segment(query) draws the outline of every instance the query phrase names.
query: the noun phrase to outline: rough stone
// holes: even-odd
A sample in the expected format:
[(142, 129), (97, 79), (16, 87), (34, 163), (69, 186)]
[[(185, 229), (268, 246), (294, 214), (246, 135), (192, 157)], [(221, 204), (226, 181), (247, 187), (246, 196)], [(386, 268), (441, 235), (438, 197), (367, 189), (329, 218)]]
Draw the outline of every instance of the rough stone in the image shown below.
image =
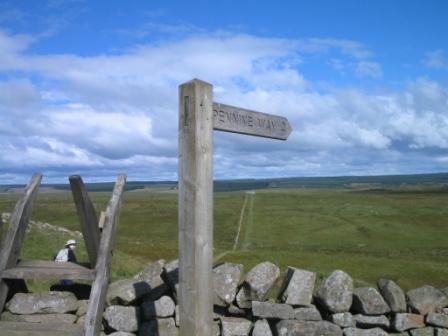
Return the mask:
[(429, 313), (426, 318), (426, 323), (433, 326), (444, 328), (448, 328), (448, 315), (435, 313)]
[(221, 331), (220, 327), (219, 322), (214, 322), (212, 326), (212, 336), (221, 336)]
[(164, 319), (154, 319), (147, 322), (142, 323), (139, 330), (138, 335), (141, 336), (155, 336), (153, 335), (162, 336), (179, 336), (179, 331), (175, 324), (174, 318), (166, 318)]
[(448, 336), (448, 329), (440, 328), (435, 328), (435, 332), (434, 336)]
[(243, 287), (246, 293), (246, 296), (251, 300), (263, 301), (269, 291), (280, 276), (280, 269), (274, 264), (270, 262), (264, 262), (259, 264), (254, 267), (247, 273)]
[(414, 329), (410, 330), (410, 335), (413, 336), (434, 336), (434, 328), (430, 327), (423, 327), (425, 328)]
[(147, 283), (150, 287), (152, 291), (148, 295), (152, 300), (156, 300), (162, 296), (167, 290), (167, 286), (162, 278), (163, 269), (165, 265), (166, 261), (162, 259), (153, 263), (134, 276), (134, 280), (142, 281)]
[(114, 305), (106, 308), (103, 316), (107, 323), (109, 327), (117, 331), (134, 332), (138, 330), (140, 319), (140, 309), (137, 307), (128, 307), (122, 306)]
[(405, 313), (399, 313), (397, 314), (396, 314), (392, 322), (393, 329), (400, 332), (405, 331), (410, 329), (419, 328), (423, 327), (425, 325), (424, 320), (424, 316), (422, 315), (413, 314)]
[(316, 277), (315, 273), (300, 269), (292, 267), (288, 267), (287, 269), (285, 278), (283, 286), (286, 289), (283, 291), (282, 298), (283, 302), (293, 305), (301, 305), (306, 306), (311, 304), (312, 297), (314, 289)]
[(76, 319), (76, 315), (70, 314), (33, 314), (29, 315), (15, 314), (5, 311), (0, 315), (0, 320), (4, 321), (15, 322), (40, 323), (51, 323), (49, 324), (58, 323), (67, 323), (71, 324), (75, 323)]
[(286, 320), (282, 320), (276, 324), (277, 335), (280, 336), (342, 336), (342, 331), (340, 327), (327, 321), (308, 321)]
[(355, 327), (355, 321), (352, 314), (348, 312), (343, 313), (331, 314), (330, 320), (335, 324), (343, 328), (354, 327)]
[(359, 313), (366, 315), (381, 315), (390, 312), (390, 308), (389, 307), (379, 292), (375, 288), (369, 287), (365, 287), (361, 288), (356, 288), (353, 293), (353, 301), (352, 310)]
[(76, 312), (77, 317), (78, 316), (82, 316), (86, 314), (87, 313), (88, 305), (89, 301), (87, 300), (79, 300), (78, 303), (78, 308)]
[(390, 323), (389, 319), (385, 316), (384, 315), (376, 316), (369, 316), (359, 314), (355, 315), (354, 314), (354, 319), (356, 326), (356, 327), (368, 329), (369, 328), (373, 328), (378, 327), (386, 330), (390, 328)]
[(53, 313), (61, 313), (75, 312), (78, 307), (77, 299), (71, 292), (47, 292), (45, 293), (32, 293), (28, 294), (22, 293), (16, 293), (8, 303), (6, 307), (11, 313), (20, 314)]
[(440, 289), (444, 294), (444, 295), (448, 297), (448, 287), (447, 287)]
[(134, 303), (134, 302), (151, 293), (152, 289), (149, 284), (143, 281), (136, 280), (132, 279), (124, 279), (113, 282), (109, 285), (107, 293), (106, 300), (108, 305), (129, 305)]
[(444, 307), (448, 305), (448, 299), (443, 293), (443, 292), (431, 286), (424, 286), (419, 288), (411, 290), (407, 293), (408, 303), (411, 308), (413, 312), (420, 314), (425, 315), (432, 312), (437, 312)]
[(255, 322), (254, 327), (252, 332), (252, 336), (273, 336), (273, 334), (269, 325), (269, 324), (266, 319), (262, 319), (264, 320), (259, 320)]
[(243, 309), (236, 306), (232, 304), (227, 308), (228, 313), (233, 316), (244, 316), (246, 315), (246, 311)]
[(318, 288), (315, 296), (317, 301), (327, 310), (334, 313), (348, 312), (352, 304), (353, 288), (353, 279), (347, 274), (340, 270), (336, 270), (323, 280)]
[(262, 318), (290, 319), (294, 319), (295, 314), (293, 309), (291, 305), (267, 302), (252, 301), (252, 312), (254, 316)]
[(242, 318), (226, 317), (221, 318), (222, 336), (246, 336), (250, 335), (250, 332), (252, 328), (252, 321)]
[(111, 336), (135, 336), (135, 334), (121, 331), (118, 331), (114, 332), (108, 335)]
[(380, 328), (365, 329), (361, 329), (352, 327), (344, 329), (344, 336), (388, 336), (389, 334)]
[(153, 301), (146, 301), (142, 303), (141, 307), (142, 319), (147, 320), (157, 317), (169, 317), (174, 315), (175, 309), (175, 304), (173, 300), (168, 296), (162, 296), (159, 300)]
[[(86, 315), (82, 315), (84, 316), (80, 316), (76, 321), (76, 324), (79, 324), (84, 325), (85, 323)], [(103, 331), (104, 329), (104, 325), (102, 322), (100, 325), (100, 330)]]
[(388, 305), (391, 311), (395, 313), (405, 313), (407, 308), (405, 295), (403, 291), (394, 281), (385, 279), (380, 279), (378, 282), (378, 287), (381, 294)]
[(309, 307), (301, 307), (294, 309), (294, 319), (298, 320), (311, 321), (318, 321), (322, 320), (322, 317), (319, 311), (313, 306)]
[(213, 280), (214, 300), (214, 304), (223, 306), (227, 306), (231, 304), (234, 300), (237, 293), (237, 288), (242, 276), (244, 268), (242, 264), (224, 263), (213, 268)]
[(179, 262), (177, 259), (170, 262), (166, 263), (163, 269), (162, 277), (173, 293), (174, 296), (176, 299), (179, 285)]
[(252, 307), (252, 302), (249, 297), (246, 290), (242, 287), (241, 287), (236, 296), (236, 302), (238, 307), (244, 309), (248, 309)]

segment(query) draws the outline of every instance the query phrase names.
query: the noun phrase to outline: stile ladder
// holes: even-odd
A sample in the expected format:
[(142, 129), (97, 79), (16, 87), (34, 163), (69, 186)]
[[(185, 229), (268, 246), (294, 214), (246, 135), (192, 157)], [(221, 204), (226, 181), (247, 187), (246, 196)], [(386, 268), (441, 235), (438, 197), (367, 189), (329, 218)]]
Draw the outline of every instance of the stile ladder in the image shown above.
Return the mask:
[(89, 260), (89, 264), (59, 263), (53, 261), (19, 260), (20, 251), (37, 194), (42, 178), (42, 174), (34, 174), (26, 188), (23, 197), (17, 202), (13, 213), (11, 217), (8, 231), (0, 245), (0, 314), (3, 310), (9, 294), (15, 285), (27, 279), (54, 279), (91, 280), (92, 284), (86, 317), (84, 325), (70, 324), (47, 324), (0, 321), (0, 336), (57, 335), (82, 336), (94, 336), (99, 335), (110, 276), (110, 269), (112, 254), (119, 218), (119, 212), (126, 179), (126, 175), (122, 174), (118, 176), (109, 202), (104, 214), (103, 229), (100, 233), (96, 213), (80, 175), (69, 176), (70, 184), (86, 247)]

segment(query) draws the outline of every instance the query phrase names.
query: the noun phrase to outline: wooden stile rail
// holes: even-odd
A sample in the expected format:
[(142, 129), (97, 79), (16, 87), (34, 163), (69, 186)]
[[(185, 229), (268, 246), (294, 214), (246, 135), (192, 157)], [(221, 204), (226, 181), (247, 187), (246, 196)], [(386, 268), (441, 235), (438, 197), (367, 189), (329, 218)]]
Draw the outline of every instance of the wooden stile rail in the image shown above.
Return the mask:
[(116, 232), (119, 220), (119, 212), (126, 179), (126, 174), (119, 175), (115, 184), (113, 192), (105, 213), (103, 230), (100, 234), (95, 209), (90, 199), (80, 176), (73, 176), (69, 178), (78, 215), (89, 258), (89, 263), (59, 263), (52, 261), (24, 260), (18, 261), (21, 246), (31, 214), (33, 204), (42, 178), (42, 174), (34, 174), (26, 189), (24, 195), (17, 203), (11, 219), (9, 228), (0, 252), (0, 314), (3, 309), (8, 295), (10, 284), (15, 281), (29, 279), (59, 279), (88, 280), (93, 281), (84, 325), (74, 324), (41, 324), (21, 322), (12, 322), (0, 321), (0, 336), (13, 336), (42, 335), (57, 336), (61, 335), (78, 336), (94, 336), (99, 335), (106, 294), (110, 277), (110, 267)]
[(88, 195), (81, 177), (77, 175), (69, 176), (69, 179), (73, 196), (81, 226), (82, 231), (84, 238), (87, 251), (91, 265), (96, 265), (98, 248), (99, 246), (100, 234), (96, 212), (94, 207)]
[[(21, 247), (32, 210), (42, 178), (42, 174), (34, 174), (25, 190), (23, 197), (17, 202), (13, 213), (10, 220), (10, 226), (3, 242), (3, 245), (0, 252), (0, 275), (7, 269), (15, 267), (17, 263)], [(7, 298), (10, 284), (7, 283), (6, 279), (2, 276), (0, 279), (0, 310), (2, 312)]]
[(98, 335), (100, 331), (100, 326), (102, 319), (102, 313), (104, 309), (108, 282), (110, 277), (110, 265), (112, 257), (112, 253), (119, 217), (119, 212), (121, 204), (122, 195), (126, 180), (126, 175), (119, 175), (116, 182), (111, 199), (106, 209), (104, 226), (101, 238), (98, 254), (98, 258), (95, 269), (96, 273), (96, 277), (93, 283), (89, 300), (85, 323), (85, 336), (91, 336)]

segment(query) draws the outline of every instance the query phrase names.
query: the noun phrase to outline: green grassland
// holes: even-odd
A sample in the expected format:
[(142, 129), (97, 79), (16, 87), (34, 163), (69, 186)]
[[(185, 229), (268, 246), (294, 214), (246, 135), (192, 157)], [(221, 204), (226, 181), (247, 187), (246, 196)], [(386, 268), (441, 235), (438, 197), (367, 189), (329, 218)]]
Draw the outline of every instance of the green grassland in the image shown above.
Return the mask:
[[(448, 287), (448, 190), (444, 187), (420, 187), (381, 188), (329, 188), (261, 189), (251, 193), (244, 191), (214, 193), (214, 218), (215, 262), (229, 261), (242, 263), (248, 269), (260, 261), (269, 260), (275, 262), (283, 269), (289, 265), (316, 271), (320, 277), (335, 269), (343, 269), (354, 277), (357, 285), (373, 285), (379, 277), (392, 278), (407, 290), (427, 283), (439, 287)], [(175, 192), (139, 191), (125, 192), (122, 208), (114, 257), (113, 274), (114, 278), (130, 276), (146, 264), (161, 258), (169, 260), (177, 257), (177, 196)], [(42, 221), (79, 231), (78, 221), (70, 192), (39, 194), (32, 216), (34, 220)], [(24, 259), (50, 259), (69, 236), (33, 229), (26, 236), (22, 255)], [(91, 196), (98, 212), (106, 207), (110, 192), (92, 192)], [(17, 195), (0, 195), (0, 212), (12, 211)], [(239, 225), (241, 210), (246, 198), (246, 205), (241, 222), (241, 232), (235, 250), (234, 245)], [(87, 259), (82, 243), (77, 253), (80, 258)]]

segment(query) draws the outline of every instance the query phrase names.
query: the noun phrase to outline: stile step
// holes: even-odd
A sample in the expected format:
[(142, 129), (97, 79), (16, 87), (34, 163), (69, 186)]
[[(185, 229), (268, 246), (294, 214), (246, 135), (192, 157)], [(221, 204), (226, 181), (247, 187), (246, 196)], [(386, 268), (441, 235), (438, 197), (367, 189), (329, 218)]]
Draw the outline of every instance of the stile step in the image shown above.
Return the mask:
[(95, 270), (86, 267), (81, 265), (68, 262), (64, 263), (60, 263), (52, 261), (28, 261), (24, 260), (19, 262), (16, 267), (7, 269), (0, 273), (0, 278), (7, 279), (57, 279), (80, 280), (94, 280), (95, 276)]

